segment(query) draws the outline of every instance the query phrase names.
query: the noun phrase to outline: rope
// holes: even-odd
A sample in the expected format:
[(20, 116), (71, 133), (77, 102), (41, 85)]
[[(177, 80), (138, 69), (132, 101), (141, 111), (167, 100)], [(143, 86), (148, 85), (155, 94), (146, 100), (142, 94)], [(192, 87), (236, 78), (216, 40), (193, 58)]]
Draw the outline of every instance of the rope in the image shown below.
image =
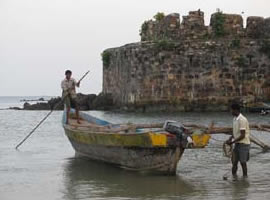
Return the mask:
[(223, 150), (224, 156), (228, 157), (229, 158), (233, 157), (232, 156), (232, 145), (225, 144), (227, 143), (225, 141), (223, 144)]
[(210, 138), (213, 140), (219, 142), (224, 143), (224, 141), (222, 140), (217, 139), (213, 138)]
[[(223, 155), (227, 157), (228, 159), (228, 164), (231, 164), (232, 152), (232, 145), (228, 145), (225, 140), (223, 143)], [(228, 176), (231, 171), (232, 170), (228, 170), (223, 176), (223, 180), (227, 180), (228, 178)]]

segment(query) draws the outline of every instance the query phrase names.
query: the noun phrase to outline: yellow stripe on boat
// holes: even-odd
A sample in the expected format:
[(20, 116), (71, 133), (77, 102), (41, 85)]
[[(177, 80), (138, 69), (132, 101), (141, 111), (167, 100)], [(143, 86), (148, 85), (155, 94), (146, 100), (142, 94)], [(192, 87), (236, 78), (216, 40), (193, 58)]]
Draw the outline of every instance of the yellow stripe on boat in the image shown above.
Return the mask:
[(163, 134), (153, 133), (149, 133), (149, 135), (152, 141), (152, 146), (166, 146), (167, 144), (167, 136)]
[(110, 146), (124, 146), (122, 147), (129, 146), (151, 147), (159, 146), (164, 147), (168, 146), (167, 145), (167, 137), (165, 134), (153, 133), (152, 132), (137, 134), (120, 134), (114, 133), (116, 134), (110, 133), (112, 134), (88, 133), (80, 131), (76, 131), (68, 129), (66, 129), (66, 133), (68, 137), (77, 142), (84, 144), (92, 144)]
[(192, 147), (197, 148), (203, 148), (208, 144), (209, 140), (212, 137), (208, 134), (201, 134), (199, 135), (195, 134), (191, 136), (193, 141), (194, 146)]

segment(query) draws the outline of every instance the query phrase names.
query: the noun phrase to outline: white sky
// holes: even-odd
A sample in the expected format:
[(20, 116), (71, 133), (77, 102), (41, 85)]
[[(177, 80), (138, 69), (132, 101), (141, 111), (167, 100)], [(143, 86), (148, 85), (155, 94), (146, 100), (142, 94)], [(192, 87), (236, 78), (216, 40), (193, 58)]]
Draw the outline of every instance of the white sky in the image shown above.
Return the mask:
[(225, 0), (151, 0), (0, 0), (0, 92), (0, 96), (61, 95), (60, 83), (64, 76), (64, 71), (70, 68), (73, 72), (73, 77), (79, 79), (87, 70), (91, 70), (91, 74), (82, 82), (81, 87), (77, 92), (90, 93), (99, 93), (102, 89), (102, 64), (100, 54), (104, 49), (123, 45), (129, 43), (140, 41), (139, 32), (140, 26), (144, 21), (149, 19), (159, 11), (167, 14), (175, 12), (182, 16), (187, 15), (188, 11), (200, 9), (205, 12), (205, 16), (206, 24), (209, 24), (210, 15), (219, 8), (225, 13), (232, 13), (239, 14), (243, 11), (243, 17), (252, 16), (257, 16), (270, 17), (270, 0)]

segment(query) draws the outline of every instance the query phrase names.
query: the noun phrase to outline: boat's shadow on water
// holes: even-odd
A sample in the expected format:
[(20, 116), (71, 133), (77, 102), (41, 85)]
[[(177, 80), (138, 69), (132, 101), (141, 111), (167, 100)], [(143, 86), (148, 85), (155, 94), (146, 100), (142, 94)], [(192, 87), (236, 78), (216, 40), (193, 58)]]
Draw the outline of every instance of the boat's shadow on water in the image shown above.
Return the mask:
[(64, 183), (65, 187), (64, 192), (64, 199), (74, 199), (105, 198), (113, 197), (118, 198), (125, 198), (129, 199), (138, 198), (140, 199), (145, 198), (161, 198), (188, 197), (194, 195), (195, 189), (193, 185), (177, 176), (166, 176), (145, 174), (141, 174), (120, 169), (106, 164), (93, 161), (82, 158), (72, 158), (67, 161), (64, 171)]

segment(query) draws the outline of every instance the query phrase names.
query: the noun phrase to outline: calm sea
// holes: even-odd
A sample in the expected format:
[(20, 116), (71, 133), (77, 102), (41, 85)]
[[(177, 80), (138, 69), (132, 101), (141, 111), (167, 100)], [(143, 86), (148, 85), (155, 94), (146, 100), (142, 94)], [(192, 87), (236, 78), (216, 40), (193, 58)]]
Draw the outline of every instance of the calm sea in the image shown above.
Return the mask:
[[(249, 178), (244, 180), (239, 175), (239, 180), (235, 182), (230, 180), (226, 181), (222, 180), (223, 175), (229, 171), (231, 167), (227, 158), (223, 157), (222, 142), (228, 137), (221, 135), (215, 136), (206, 149), (200, 149), (186, 150), (183, 157), (178, 163), (177, 176), (163, 176), (140, 174), (119, 169), (112, 166), (74, 157), (75, 153), (64, 133), (61, 123), (62, 111), (55, 111), (33, 135), (16, 152), (15, 147), (49, 111), (28, 111), (0, 110), (0, 200), (16, 200), (20, 199), (35, 200), (46, 200), (109, 199), (181, 199), (186, 200), (201, 199), (213, 200), (244, 199), (270, 199), (270, 153), (263, 153), (260, 149), (253, 145), (251, 151), (251, 158), (248, 164)], [(93, 115), (116, 123), (125, 122), (141, 123), (162, 122), (168, 119), (207, 125), (214, 121), (216, 125), (225, 126), (231, 126), (232, 116), (228, 113), (182, 113), (174, 114), (170, 113), (146, 114), (119, 113), (96, 111), (87, 111)], [(269, 123), (269, 116), (261, 116), (257, 114), (246, 114), (251, 123)], [(5, 107), (16, 104), (22, 97), (16, 97), (12, 98), (0, 97), (0, 106)], [(270, 145), (270, 133), (258, 132), (251, 133)]]
[[(11, 107), (17, 107), (22, 108), (24, 103), (27, 102), (31, 104), (39, 102), (41, 102), (42, 101), (37, 101), (41, 98), (42, 98), (47, 101), (48, 100), (52, 98), (51, 96), (0, 96), (0, 109), (7, 109)], [(31, 101), (26, 101), (29, 100)]]

